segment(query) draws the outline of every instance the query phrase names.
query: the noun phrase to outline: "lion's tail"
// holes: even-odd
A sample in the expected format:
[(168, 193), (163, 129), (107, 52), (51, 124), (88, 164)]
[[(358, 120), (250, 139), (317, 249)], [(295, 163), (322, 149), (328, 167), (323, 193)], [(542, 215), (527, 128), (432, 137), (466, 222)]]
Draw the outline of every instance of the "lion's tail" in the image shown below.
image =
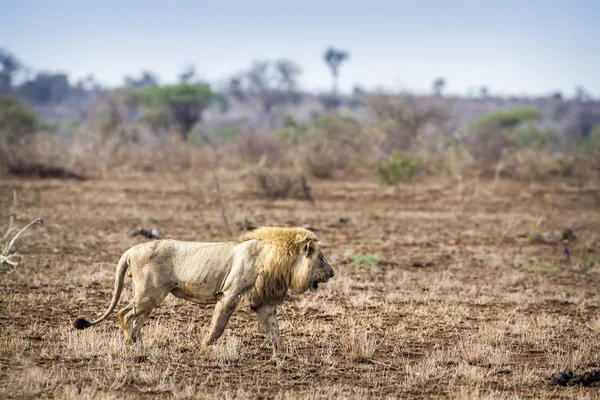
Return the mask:
[(74, 328), (80, 330), (96, 325), (105, 319), (116, 307), (120, 298), (122, 292), (124, 277), (129, 266), (128, 262), (129, 254), (129, 250), (122, 255), (117, 265), (115, 281), (114, 291), (111, 303), (106, 312), (98, 319), (91, 322), (83, 318), (76, 318), (73, 323)]

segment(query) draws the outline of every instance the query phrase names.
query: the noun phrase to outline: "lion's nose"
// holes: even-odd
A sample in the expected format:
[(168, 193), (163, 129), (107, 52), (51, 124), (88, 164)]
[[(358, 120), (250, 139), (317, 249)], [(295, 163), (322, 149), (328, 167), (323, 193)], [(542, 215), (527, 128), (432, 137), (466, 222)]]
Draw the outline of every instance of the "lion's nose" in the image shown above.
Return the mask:
[(331, 268), (330, 269), (330, 277), (333, 278), (335, 274), (334, 270)]

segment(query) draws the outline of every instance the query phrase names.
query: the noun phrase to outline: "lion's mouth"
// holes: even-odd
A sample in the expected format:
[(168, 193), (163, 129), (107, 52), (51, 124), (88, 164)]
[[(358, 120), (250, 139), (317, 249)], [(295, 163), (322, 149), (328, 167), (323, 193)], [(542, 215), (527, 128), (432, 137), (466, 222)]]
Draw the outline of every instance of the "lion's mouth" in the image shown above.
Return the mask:
[(318, 290), (319, 282), (317, 281), (313, 281), (310, 286), (311, 293), (312, 292), (316, 292)]

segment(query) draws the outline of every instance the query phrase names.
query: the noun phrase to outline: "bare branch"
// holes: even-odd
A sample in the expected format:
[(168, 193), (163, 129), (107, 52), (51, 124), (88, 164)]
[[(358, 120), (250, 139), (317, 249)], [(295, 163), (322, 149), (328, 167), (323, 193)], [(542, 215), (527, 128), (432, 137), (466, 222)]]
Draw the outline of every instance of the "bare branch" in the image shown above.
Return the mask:
[(29, 223), (18, 232), (9, 243), (7, 247), (4, 250), (2, 254), (3, 256), (7, 256), (10, 250), (14, 244), (21, 234), (25, 232), (28, 228), (36, 224), (43, 224), (43, 220), (41, 218), (37, 218)]
[(220, 211), (221, 216), (223, 223), (225, 229), (230, 238), (233, 237), (233, 232), (230, 226), (229, 219), (226, 212), (225, 205), (223, 198), (221, 193), (219, 180), (215, 172), (213, 170), (212, 175), (215, 186), (217, 200)]
[(14, 219), (14, 215), (10, 215), (9, 218), (9, 224), (7, 229), (5, 233), (1, 239), (0, 237), (0, 241), (5, 241), (8, 237), (13, 228)]

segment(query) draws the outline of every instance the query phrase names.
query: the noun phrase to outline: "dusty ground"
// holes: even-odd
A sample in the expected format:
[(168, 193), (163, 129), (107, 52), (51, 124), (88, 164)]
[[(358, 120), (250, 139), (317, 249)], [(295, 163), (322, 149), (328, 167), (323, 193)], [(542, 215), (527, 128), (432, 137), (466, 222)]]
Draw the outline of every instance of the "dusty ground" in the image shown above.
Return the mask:
[[(221, 240), (228, 237), (212, 184), (191, 174), (141, 174), (81, 182), (0, 178), (0, 237), (12, 213), (19, 227), (40, 216), (45, 225), (33, 228), (16, 246), (23, 259), (19, 267), (0, 269), (0, 398), (136, 398), (140, 397), (211, 398), (514, 398), (592, 398), (600, 395), (598, 387), (558, 387), (549, 385), (545, 379), (558, 370), (583, 371), (600, 368), (600, 190), (559, 185), (543, 186), (509, 181), (452, 183), (442, 181), (387, 190), (369, 182), (312, 182), (315, 202), (261, 199), (243, 191), (235, 176), (220, 177), (224, 210), (235, 236), (241, 233), (244, 219), (254, 224), (291, 224), (315, 227), (337, 276), (317, 293), (298, 296), (281, 308), (278, 316), (287, 347), (284, 356), (271, 360), (271, 349), (253, 314), (245, 306), (237, 310), (218, 346), (211, 352), (198, 352), (200, 341), (208, 326), (212, 310), (170, 297), (154, 313), (144, 329), (145, 349), (126, 345), (114, 315), (96, 328), (75, 332), (70, 325), (76, 316), (97, 317), (109, 306), (116, 261), (129, 246), (147, 239), (127, 236), (134, 228), (160, 226), (166, 237), (190, 240)], [(560, 238), (566, 227), (577, 237), (566, 244)], [(565, 245), (572, 253), (569, 262), (562, 256)]]

